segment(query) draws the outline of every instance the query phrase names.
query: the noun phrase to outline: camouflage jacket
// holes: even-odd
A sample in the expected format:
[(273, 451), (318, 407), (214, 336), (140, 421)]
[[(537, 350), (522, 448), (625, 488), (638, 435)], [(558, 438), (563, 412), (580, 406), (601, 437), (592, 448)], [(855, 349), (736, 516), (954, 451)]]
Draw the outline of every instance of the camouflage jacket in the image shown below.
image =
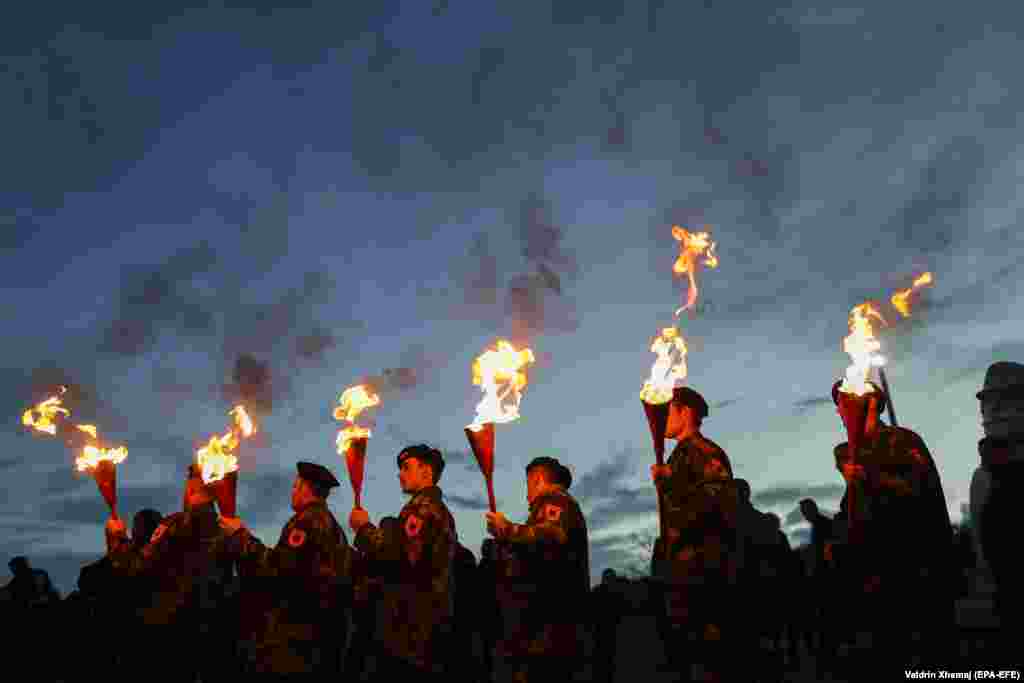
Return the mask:
[(535, 498), (531, 505), (529, 518), (525, 524), (513, 524), (500, 545), (499, 571), (504, 589), (499, 592), (504, 624), (498, 651), (505, 656), (532, 656), (549, 655), (575, 657), (581, 653), (580, 624), (586, 622), (590, 581), (588, 536), (585, 519), (575, 499), (561, 488)]
[(718, 493), (732, 488), (730, 483), (733, 479), (731, 464), (727, 455), (718, 445), (698, 433), (677, 444), (667, 463), (672, 469), (672, 475), (662, 480), (659, 486), (664, 495), (665, 508), (663, 512), (667, 518), (669, 528), (679, 533), (696, 531), (700, 529), (710, 500)]
[(231, 540), (238, 559), (239, 571), (249, 594), (261, 594), (265, 608), (244, 626), (253, 640), (257, 670), (278, 673), (311, 672), (315, 657), (308, 650), (324, 640), (328, 631), (335, 632), (348, 620), (343, 609), (350, 603), (352, 553), (344, 532), (325, 503), (315, 502), (298, 511), (283, 528), (276, 546), (270, 549), (243, 527)]
[(382, 568), (382, 598), (383, 618), (377, 624), (377, 639), (388, 654), (406, 660), (422, 670), (441, 671), (445, 665), (444, 656), (452, 630), (454, 614), (454, 578), (453, 565), (458, 541), (454, 519), (443, 501), (441, 489), (433, 485), (417, 493), (402, 509), (398, 518), (385, 518), (378, 527), (370, 523), (361, 528), (355, 538), (355, 546), (366, 555), (368, 561)]
[[(874, 444), (865, 444), (855, 456), (855, 462), (865, 467), (865, 480), (857, 485), (855, 523), (862, 525), (860, 549), (874, 558), (871, 565), (932, 570), (947, 563), (946, 559), (952, 551), (952, 529), (943, 489), (935, 463), (921, 437), (909, 429), (880, 425), (878, 438)], [(837, 468), (849, 461), (848, 444), (842, 443), (833, 449)], [(845, 521), (848, 516), (849, 487), (842, 500), (837, 521)], [(887, 562), (878, 564), (877, 559), (885, 557)]]
[(212, 502), (164, 518), (146, 545), (136, 550), (124, 535), (107, 535), (108, 553), (114, 572), (133, 579), (148, 579), (154, 593), (140, 607), (140, 616), (145, 624), (187, 625), (200, 618), (199, 613), (217, 609), (225, 585), (231, 576), (233, 560), (227, 538), (220, 527)]

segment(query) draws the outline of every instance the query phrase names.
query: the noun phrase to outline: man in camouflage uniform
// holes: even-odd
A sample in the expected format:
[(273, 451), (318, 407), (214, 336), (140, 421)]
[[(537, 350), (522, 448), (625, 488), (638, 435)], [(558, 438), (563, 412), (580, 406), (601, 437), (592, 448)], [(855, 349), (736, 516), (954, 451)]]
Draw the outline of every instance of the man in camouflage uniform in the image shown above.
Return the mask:
[(327, 468), (314, 463), (298, 462), (290, 503), (295, 513), (282, 530), (277, 545), (272, 548), (265, 546), (236, 518), (221, 518), (221, 525), (230, 534), (233, 549), (237, 554), (240, 573), (248, 591), (252, 589), (272, 597), (273, 603), (255, 627), (254, 672), (272, 678), (300, 675), (337, 673), (347, 632), (351, 554), (345, 534), (325, 502), (331, 490), (340, 484)]
[(382, 586), (383, 620), (378, 625), (377, 639), (383, 655), (378, 663), (379, 681), (391, 681), (412, 675), (417, 681), (441, 680), (447, 667), (446, 656), (449, 651), (454, 623), (454, 559), (458, 541), (454, 519), (444, 502), (442, 492), (438, 485), (445, 464), (441, 452), (424, 444), (404, 448), (397, 457), (402, 492), (412, 496), (396, 518), (384, 518), (379, 527), (371, 523), (365, 510), (355, 507), (350, 516), (350, 524), (355, 533), (355, 546), (369, 561), (380, 566), (384, 574)]
[(147, 580), (152, 589), (151, 597), (139, 608), (139, 615), (149, 643), (160, 643), (159, 651), (175, 653), (162, 658), (150, 674), (159, 680), (176, 681), (192, 681), (197, 674), (218, 666), (233, 653), (233, 634), (227, 638), (220, 632), (205, 632), (209, 626), (216, 624), (222, 591), (232, 573), (232, 555), (227, 546), (227, 538), (220, 528), (213, 498), (202, 480), (198, 467), (189, 466), (184, 499), (184, 510), (163, 519), (148, 542), (140, 548), (128, 539), (124, 522), (112, 517), (106, 524), (108, 552), (114, 572), (132, 580)]
[[(835, 519), (840, 546), (831, 551), (839, 564), (840, 580), (846, 589), (848, 614), (835, 617), (874, 634), (876, 646), (880, 644), (893, 665), (905, 665), (913, 654), (911, 636), (917, 630), (931, 647), (945, 642), (932, 656), (941, 656), (949, 647), (955, 615), (955, 605), (952, 528), (940, 478), (931, 454), (920, 436), (907, 428), (887, 426), (879, 420), (887, 400), (881, 388), (873, 387), (862, 446), (852, 459), (846, 441), (834, 447), (835, 465), (849, 485)], [(856, 487), (853, 527), (848, 526), (850, 485)], [(838, 408), (841, 381), (833, 384), (833, 399)]]
[(513, 524), (501, 513), (486, 513), (487, 529), (512, 555), (504, 559), (504, 573), (521, 609), (519, 618), (512, 620), (512, 631), (504, 633), (497, 649), (506, 662), (505, 673), (510, 681), (521, 683), (541, 681), (567, 682), (582, 665), (583, 647), (581, 625), (587, 622), (590, 577), (587, 527), (579, 505), (568, 492), (572, 479), (570, 471), (553, 457), (539, 457), (527, 464), (527, 494), (531, 514), (525, 524)]
[[(723, 675), (728, 659), (725, 655), (724, 642), (736, 642), (734, 611), (734, 590), (738, 568), (737, 510), (739, 498), (729, 459), (723, 449), (700, 433), (701, 423), (709, 414), (707, 403), (699, 393), (687, 387), (677, 387), (673, 393), (665, 436), (678, 442), (666, 465), (651, 467), (652, 478), (663, 495), (668, 542), (662, 544), (669, 556), (659, 566), (662, 574), (659, 578), (664, 589), (669, 631), (666, 647), (670, 659), (684, 680), (688, 678), (691, 661), (701, 657), (706, 680), (715, 680)], [(686, 641), (695, 640), (698, 645), (690, 649), (690, 662), (686, 658)]]

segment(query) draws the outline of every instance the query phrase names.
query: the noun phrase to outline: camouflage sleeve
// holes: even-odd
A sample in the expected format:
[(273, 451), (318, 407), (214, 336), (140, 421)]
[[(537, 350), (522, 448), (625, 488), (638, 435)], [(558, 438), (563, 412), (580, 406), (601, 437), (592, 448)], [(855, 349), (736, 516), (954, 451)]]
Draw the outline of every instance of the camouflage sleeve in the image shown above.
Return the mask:
[(371, 523), (366, 524), (357, 533), (354, 539), (355, 548), (362, 553), (371, 561), (387, 556), (395, 555), (394, 549), (399, 542), (397, 535), (398, 522), (396, 518), (386, 517), (382, 519), (379, 527)]
[(244, 530), (239, 564), (247, 574), (260, 576), (309, 575), (333, 575), (335, 571), (334, 541), (330, 519), (322, 510), (307, 509), (285, 527), (281, 540), (274, 548), (269, 548), (249, 533)]
[(166, 554), (171, 540), (175, 535), (180, 533), (182, 516), (176, 514), (163, 519), (154, 532), (149, 541), (140, 551), (135, 551), (129, 543), (120, 543), (110, 553), (111, 566), (117, 571), (129, 575), (136, 575), (152, 571), (162, 561)]
[(432, 594), (438, 599), (447, 602), (450, 598), (453, 565), (456, 548), (456, 540), (448, 512), (443, 506), (435, 504), (422, 505), (416, 513), (423, 516), (425, 524), (425, 540), (430, 549)]
[(568, 504), (556, 498), (539, 502), (539, 511), (525, 524), (513, 524), (507, 539), (512, 543), (525, 544), (533, 544), (544, 542), (561, 545), (567, 543), (571, 524), (570, 515)]

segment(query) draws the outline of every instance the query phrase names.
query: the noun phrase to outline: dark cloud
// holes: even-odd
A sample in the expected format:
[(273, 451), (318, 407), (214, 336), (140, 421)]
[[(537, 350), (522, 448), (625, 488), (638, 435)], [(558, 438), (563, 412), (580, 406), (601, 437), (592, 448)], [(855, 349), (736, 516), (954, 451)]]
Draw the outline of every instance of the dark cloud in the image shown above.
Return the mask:
[(463, 301), (453, 303), (452, 315), (457, 318), (477, 319), (494, 315), (493, 308), (498, 304), (499, 290), (499, 272), (498, 260), (492, 249), (490, 238), (487, 233), (478, 233), (474, 237), (466, 256), (458, 261), (454, 267), (457, 283), (463, 294)]
[(336, 346), (338, 341), (333, 334), (322, 328), (318, 328), (308, 334), (300, 336), (296, 340), (296, 352), (299, 357), (308, 360), (322, 360), (325, 353)]
[(227, 402), (233, 405), (240, 403), (258, 415), (267, 416), (273, 411), (274, 397), (274, 384), (269, 363), (259, 360), (250, 354), (243, 354), (236, 360), (232, 374), (232, 381), (224, 386), (224, 397)]
[(756, 506), (763, 508), (782, 506), (787, 507), (796, 503), (803, 498), (813, 498), (820, 504), (824, 501), (839, 499), (845, 491), (845, 486), (840, 484), (828, 484), (806, 485), (794, 484), (792, 485), (779, 485), (755, 492), (752, 496), (752, 503)]
[[(39, 505), (39, 515), (41, 519), (73, 524), (93, 524), (102, 525), (111, 513), (100, 494), (94, 481), (90, 477), (84, 476), (76, 480), (79, 489), (73, 493), (62, 493), (45, 498)], [(121, 516), (129, 520), (136, 511), (146, 508), (153, 508), (165, 515), (170, 514), (180, 509), (184, 487), (184, 476), (178, 481), (170, 481), (165, 484), (151, 485), (118, 486), (118, 509)]]
[(710, 410), (719, 410), (734, 405), (738, 403), (743, 399), (740, 398), (736, 398), (732, 399), (728, 399), (712, 403), (710, 406)]
[(193, 247), (181, 249), (157, 267), (127, 267), (122, 275), (116, 315), (103, 332), (100, 350), (106, 353), (131, 356), (141, 355), (152, 349), (163, 333), (168, 331), (188, 335), (208, 335), (214, 332), (215, 324), (214, 312), (190, 284), (194, 278), (213, 269), (218, 261), (217, 251), (206, 240)]
[(535, 193), (527, 196), (521, 203), (519, 209), (519, 238), (522, 256), (529, 270), (515, 275), (509, 281), (505, 300), (506, 314), (509, 318), (513, 339), (526, 341), (543, 332), (558, 333), (575, 331), (579, 324), (578, 315), (574, 305), (565, 295), (565, 284), (577, 277), (579, 270), (575, 257), (564, 245), (565, 230), (554, 222), (552, 202)]
[(381, 373), (364, 377), (358, 383), (369, 384), (382, 398), (382, 402), (387, 395), (397, 392), (406, 392), (418, 388), (431, 378), (431, 373), (444, 360), (440, 355), (429, 352), (421, 345), (414, 345), (405, 349), (399, 357), (397, 366), (384, 369)]
[(797, 413), (801, 414), (806, 413), (820, 406), (831, 405), (833, 404), (832, 398), (830, 397), (810, 397), (798, 400), (793, 404)]
[(584, 474), (574, 484), (571, 491), (587, 513), (588, 528), (594, 533), (628, 520), (649, 519), (657, 515), (657, 502), (653, 487), (631, 488), (626, 482), (638, 469), (639, 456), (635, 451), (619, 451)]
[(472, 496), (464, 496), (456, 494), (446, 493), (445, 498), (448, 503), (460, 508), (473, 511), (485, 511), (489, 510), (489, 504), (486, 496), (470, 497)]

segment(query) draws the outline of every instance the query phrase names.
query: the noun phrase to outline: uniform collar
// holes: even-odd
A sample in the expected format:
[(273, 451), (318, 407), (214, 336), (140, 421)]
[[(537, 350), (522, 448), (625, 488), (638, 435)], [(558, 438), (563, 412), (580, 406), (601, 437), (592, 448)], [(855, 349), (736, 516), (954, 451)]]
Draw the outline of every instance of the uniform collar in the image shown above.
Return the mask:
[(411, 501), (424, 497), (436, 502), (442, 502), (443, 496), (441, 489), (436, 485), (431, 485), (417, 492), (412, 496)]

